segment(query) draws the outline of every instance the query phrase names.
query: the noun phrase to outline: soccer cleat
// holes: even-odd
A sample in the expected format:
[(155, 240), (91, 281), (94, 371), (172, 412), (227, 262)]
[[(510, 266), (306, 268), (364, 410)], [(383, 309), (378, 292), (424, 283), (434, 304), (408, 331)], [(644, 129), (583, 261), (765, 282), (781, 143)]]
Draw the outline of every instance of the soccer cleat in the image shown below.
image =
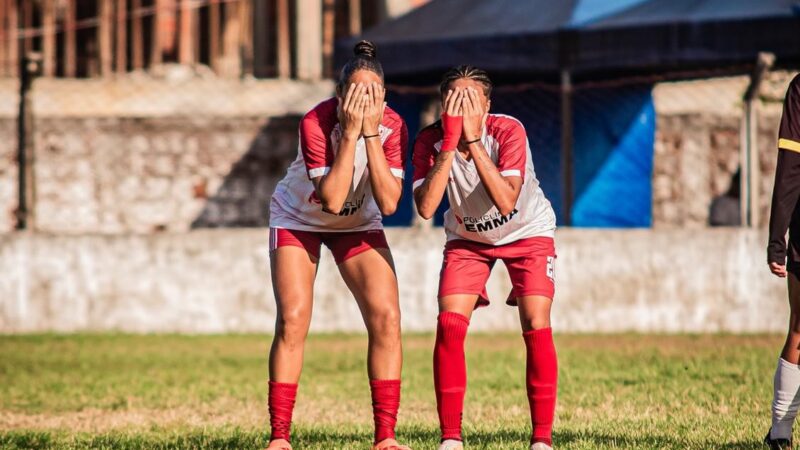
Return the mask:
[(771, 439), (771, 431), (770, 429), (764, 439), (764, 444), (771, 450), (793, 450), (792, 439)]
[(447, 439), (442, 442), (437, 450), (463, 450), (463, 443), (460, 441), (452, 439)]
[(554, 449), (550, 446), (546, 444), (541, 442), (538, 442), (531, 445), (530, 450), (552, 450)]
[(287, 440), (283, 439), (275, 439), (270, 442), (266, 450), (293, 450), (291, 444)]
[(372, 450), (411, 450), (410, 447), (403, 445), (399, 444), (396, 440), (391, 438), (388, 438), (376, 444), (372, 448)]

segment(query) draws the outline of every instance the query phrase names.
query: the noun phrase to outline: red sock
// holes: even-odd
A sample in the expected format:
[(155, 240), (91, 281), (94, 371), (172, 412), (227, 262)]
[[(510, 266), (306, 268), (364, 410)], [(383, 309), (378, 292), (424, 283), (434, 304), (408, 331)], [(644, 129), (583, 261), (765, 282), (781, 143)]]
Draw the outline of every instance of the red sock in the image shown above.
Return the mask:
[(401, 380), (370, 380), (370, 386), (372, 395), (373, 413), (375, 429), (375, 444), (389, 438), (395, 439), (395, 429), (400, 401), (400, 396)]
[(463, 406), (467, 377), (464, 344), (469, 323), (469, 319), (462, 315), (450, 312), (443, 312), (439, 314), (434, 355), (434, 378), (441, 432), (443, 440), (448, 439), (462, 440), (461, 429)]
[(542, 442), (552, 446), (552, 427), (555, 409), (557, 393), (557, 382), (558, 372), (556, 351), (554, 346), (551, 328), (545, 328), (522, 333), (525, 341), (527, 350), (527, 365), (526, 376), (527, 392), (531, 414), (532, 428), (533, 427), (531, 443)]
[(292, 419), (292, 415), (295, 402), (298, 385), (294, 383), (281, 383), (269, 381), (269, 390), (268, 401), (269, 407), (271, 431), (271, 440), (280, 439), (290, 440), (290, 431)]

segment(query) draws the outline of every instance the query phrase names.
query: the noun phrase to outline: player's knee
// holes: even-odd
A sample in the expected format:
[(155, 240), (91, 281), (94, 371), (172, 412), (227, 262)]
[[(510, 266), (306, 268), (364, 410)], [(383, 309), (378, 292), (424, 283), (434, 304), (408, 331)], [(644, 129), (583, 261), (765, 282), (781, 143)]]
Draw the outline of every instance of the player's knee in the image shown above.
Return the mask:
[(534, 330), (547, 328), (551, 327), (549, 314), (543, 314), (530, 317), (523, 319), (522, 323), (522, 327), (524, 331)]
[(395, 337), (400, 335), (400, 313), (399, 308), (387, 307), (374, 312), (369, 320), (372, 324), (372, 329), (381, 335)]
[(304, 308), (290, 308), (281, 311), (278, 316), (277, 323), (276, 332), (281, 339), (285, 341), (298, 342), (302, 342), (305, 338), (308, 330), (310, 319), (310, 313)]

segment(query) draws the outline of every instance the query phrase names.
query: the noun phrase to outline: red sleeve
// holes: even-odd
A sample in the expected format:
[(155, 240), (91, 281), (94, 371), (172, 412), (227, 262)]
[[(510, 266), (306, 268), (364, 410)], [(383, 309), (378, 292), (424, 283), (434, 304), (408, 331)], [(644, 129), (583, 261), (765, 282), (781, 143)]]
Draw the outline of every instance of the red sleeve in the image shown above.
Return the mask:
[[(334, 161), (334, 155), (330, 139), (332, 128), (329, 108), (330, 100), (319, 105), (303, 117), (300, 126), (300, 148), (309, 178), (315, 178), (327, 174)], [(335, 104), (332, 112), (335, 116)]]
[(412, 190), (417, 188), (425, 179), (428, 173), (435, 163), (436, 151), (434, 145), (439, 139), (433, 129), (427, 129), (420, 132), (415, 141), (414, 146), (412, 159), (413, 169), (413, 179)]
[(528, 145), (527, 136), (521, 123), (514, 119), (508, 118), (503, 118), (502, 131), (498, 133), (499, 137), (498, 169), (502, 176), (518, 176), (524, 179), (527, 161)]
[(384, 125), (390, 128), (392, 132), (383, 144), (384, 152), (389, 166), (394, 176), (398, 178), (404, 178), (405, 163), (407, 158), (408, 132), (407, 126), (400, 116), (387, 108), (387, 117), (390, 112), (392, 116), (384, 119)]

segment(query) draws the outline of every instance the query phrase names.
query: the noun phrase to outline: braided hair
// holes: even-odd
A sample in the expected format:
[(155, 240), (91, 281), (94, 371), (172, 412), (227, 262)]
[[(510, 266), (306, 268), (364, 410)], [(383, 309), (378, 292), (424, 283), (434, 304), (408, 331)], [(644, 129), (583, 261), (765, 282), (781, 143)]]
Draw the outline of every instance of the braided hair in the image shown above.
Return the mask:
[(464, 78), (473, 80), (481, 84), (483, 88), (484, 95), (489, 99), (493, 85), (493, 84), (486, 71), (470, 65), (461, 65), (448, 70), (443, 77), (440, 86), (440, 92), (443, 98), (445, 96), (452, 82)]
[(377, 58), (377, 47), (371, 42), (366, 40), (362, 40), (355, 45), (353, 50), (354, 56), (345, 64), (340, 73), (336, 86), (337, 91), (341, 96), (346, 92), (349, 81), (354, 73), (359, 70), (368, 70), (374, 72), (383, 80), (384, 76), (383, 68), (380, 62)]

